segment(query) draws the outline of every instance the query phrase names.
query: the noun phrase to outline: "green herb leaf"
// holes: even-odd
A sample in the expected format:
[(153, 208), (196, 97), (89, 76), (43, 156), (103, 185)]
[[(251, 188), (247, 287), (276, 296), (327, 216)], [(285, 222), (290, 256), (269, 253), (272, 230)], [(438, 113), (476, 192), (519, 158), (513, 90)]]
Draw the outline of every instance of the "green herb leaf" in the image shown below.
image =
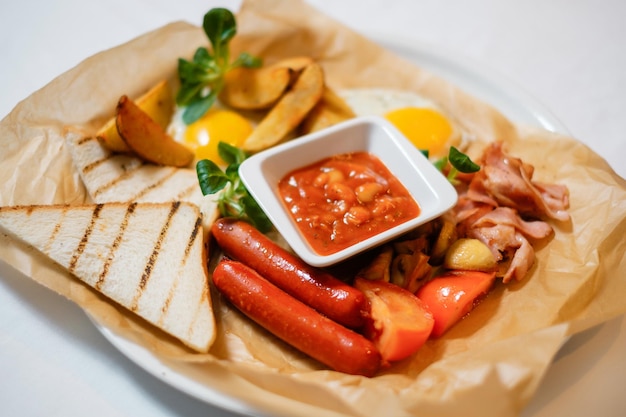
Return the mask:
[(212, 106), (216, 99), (216, 94), (212, 91), (208, 96), (199, 98), (193, 101), (187, 106), (183, 112), (182, 119), (186, 124), (190, 124), (202, 117), (208, 110)]
[(235, 17), (227, 8), (214, 8), (205, 14), (203, 21), (203, 28), (211, 44), (212, 52), (203, 46), (196, 50), (192, 60), (178, 59), (178, 74), (181, 86), (176, 96), (176, 103), (180, 106), (186, 107), (183, 116), (183, 121), (187, 124), (193, 123), (205, 114), (212, 106), (223, 87), (225, 74), (231, 69), (242, 66), (247, 67), (257, 67), (262, 64), (262, 60), (246, 53), (242, 53), (234, 62), (230, 63), (229, 43), (236, 34), (237, 30)]
[(223, 189), (230, 181), (228, 177), (224, 173), (219, 166), (217, 166), (212, 160), (204, 159), (197, 162), (196, 166), (196, 170), (201, 190), (204, 195), (214, 194)]
[(258, 203), (251, 195), (248, 194), (244, 196), (243, 195), (242, 200), (244, 210), (254, 226), (263, 233), (269, 232), (273, 227), (273, 225), (261, 208)]
[(228, 44), (232, 38), (236, 35), (236, 23), (234, 15), (228, 9), (222, 8), (214, 8), (205, 14), (203, 21), (203, 28), (212, 45), (216, 61), (220, 64), (227, 64), (229, 55)]
[(241, 66), (247, 68), (258, 68), (262, 65), (263, 61), (259, 58), (252, 55), (246, 52), (242, 52), (236, 60), (231, 64), (232, 68)]
[(239, 148), (229, 144), (225, 142), (219, 142), (217, 147), (219, 156), (230, 166), (237, 165), (237, 168), (248, 156), (243, 150)]
[(456, 147), (452, 146), (450, 148), (448, 157), (450, 164), (460, 172), (465, 173), (471, 173), (476, 172), (480, 170), (480, 166), (472, 161), (468, 156), (460, 151)]
[(437, 160), (433, 163), (435, 166), (439, 171), (443, 171), (446, 166), (448, 163), (448, 159), (447, 157), (443, 157)]
[(229, 164), (224, 171), (212, 161), (205, 159), (198, 161), (196, 168), (199, 184), (204, 195), (215, 194), (222, 191), (217, 199), (218, 208), (222, 216), (240, 219), (251, 223), (259, 230), (264, 233), (268, 232), (274, 227), (256, 201), (250, 194), (241, 180), (238, 173), (239, 166), (248, 156), (245, 151), (221, 141), (217, 146), (220, 157)]
[(459, 172), (466, 173), (472, 173), (480, 170), (480, 166), (472, 161), (468, 156), (460, 151), (455, 146), (451, 146), (447, 155), (435, 161), (434, 164), (437, 169), (442, 172), (450, 163), (450, 168), (447, 175), (447, 178), (449, 182), (455, 185), (458, 183), (457, 176)]

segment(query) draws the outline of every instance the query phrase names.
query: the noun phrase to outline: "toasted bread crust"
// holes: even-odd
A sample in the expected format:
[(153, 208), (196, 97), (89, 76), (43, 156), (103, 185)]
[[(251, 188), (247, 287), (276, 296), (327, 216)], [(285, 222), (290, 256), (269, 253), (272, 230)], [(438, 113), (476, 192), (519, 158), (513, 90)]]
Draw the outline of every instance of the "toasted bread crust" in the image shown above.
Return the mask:
[(0, 207), (0, 227), (16, 238), (32, 246), (65, 268), (73, 275), (131, 311), (180, 340), (196, 351), (207, 352), (215, 337), (215, 326), (209, 291), (206, 263), (206, 250), (202, 230), (202, 215), (196, 206), (190, 203), (174, 201), (169, 203), (117, 203), (74, 205), (45, 205)]

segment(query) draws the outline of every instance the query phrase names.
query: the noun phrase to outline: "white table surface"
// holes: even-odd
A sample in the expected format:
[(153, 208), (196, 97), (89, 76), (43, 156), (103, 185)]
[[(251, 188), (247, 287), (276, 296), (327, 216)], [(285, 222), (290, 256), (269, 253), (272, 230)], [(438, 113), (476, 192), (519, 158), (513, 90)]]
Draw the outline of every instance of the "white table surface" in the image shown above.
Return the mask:
[[(626, 2), (619, 0), (534, 0), (414, 1), (390, 0), (310, 0), (339, 21), (365, 34), (383, 34), (400, 39), (429, 44), (495, 71), (523, 89), (553, 112), (571, 134), (603, 156), (623, 178), (626, 174), (626, 112), (626, 24)], [(147, 374), (108, 343), (79, 308), (13, 271), (3, 267), (0, 288), (0, 416), (154, 416), (235, 416), (228, 412), (195, 400)], [(95, 52), (112, 47), (176, 19), (199, 24), (204, 13), (216, 4), (236, 8), (238, 1), (102, 0), (98, 1), (62, 0), (24, 0), (0, 3), (0, 117), (4, 117), (16, 103)], [(626, 411), (626, 320), (620, 317), (572, 338), (560, 351), (533, 400), (521, 415), (525, 417), (569, 416), (623, 416)]]

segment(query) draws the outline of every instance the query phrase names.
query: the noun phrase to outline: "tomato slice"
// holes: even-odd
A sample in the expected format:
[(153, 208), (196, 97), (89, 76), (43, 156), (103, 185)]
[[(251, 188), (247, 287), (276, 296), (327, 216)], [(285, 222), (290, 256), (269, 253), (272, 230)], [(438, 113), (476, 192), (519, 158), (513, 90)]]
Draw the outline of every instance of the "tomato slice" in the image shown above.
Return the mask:
[(452, 271), (435, 278), (420, 287), (416, 294), (432, 314), (435, 322), (432, 332), (432, 337), (439, 337), (471, 311), (479, 298), (490, 290), (495, 280), (495, 272), (465, 271)]
[(390, 362), (404, 359), (419, 350), (429, 337), (434, 324), (433, 316), (423, 305), (421, 301), (412, 293), (396, 285), (383, 281), (375, 281), (362, 278), (357, 278), (354, 285), (364, 293), (371, 306), (371, 315), (364, 331), (366, 337), (373, 341), (385, 361)]

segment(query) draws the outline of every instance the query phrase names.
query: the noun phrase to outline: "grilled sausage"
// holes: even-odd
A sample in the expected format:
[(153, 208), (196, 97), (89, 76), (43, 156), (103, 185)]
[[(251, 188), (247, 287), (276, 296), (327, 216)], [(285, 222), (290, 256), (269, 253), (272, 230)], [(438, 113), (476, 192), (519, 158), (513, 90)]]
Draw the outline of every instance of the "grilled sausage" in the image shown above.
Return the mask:
[(339, 323), (350, 328), (360, 328), (364, 323), (364, 319), (368, 310), (367, 300), (362, 292), (331, 275), (321, 270), (308, 265), (299, 258), (279, 246), (247, 222), (223, 218), (213, 224), (212, 233), (220, 247), (229, 257), (238, 260), (247, 265), (271, 282), (292, 296)]
[(345, 373), (370, 377), (375, 375), (381, 366), (381, 356), (373, 343), (361, 335), (331, 320), (294, 298), (265, 279), (254, 270), (238, 261), (222, 260), (213, 271), (213, 281), (216, 288), (236, 307), (251, 319), (279, 338), (334, 370)]

